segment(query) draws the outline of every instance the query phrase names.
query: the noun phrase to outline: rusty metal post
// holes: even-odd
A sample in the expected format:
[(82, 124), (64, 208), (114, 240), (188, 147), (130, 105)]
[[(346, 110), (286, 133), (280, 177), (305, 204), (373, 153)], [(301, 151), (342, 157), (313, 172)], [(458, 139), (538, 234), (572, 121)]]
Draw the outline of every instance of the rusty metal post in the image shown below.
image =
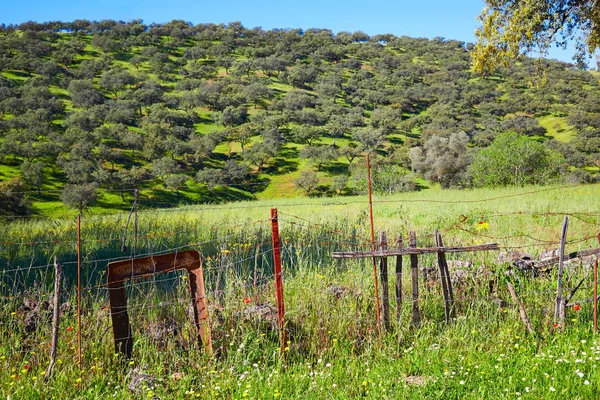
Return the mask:
[(594, 308), (593, 324), (594, 334), (598, 333), (597, 332), (597, 306), (598, 302), (597, 283), (597, 279), (598, 277), (597, 272), (598, 262), (597, 258), (594, 262), (593, 274), (594, 276), (594, 287), (593, 291), (594, 293), (593, 298), (594, 304), (593, 302)]
[[(367, 183), (368, 191), (369, 211), (370, 222), (371, 238), (371, 250), (375, 252), (375, 233), (374, 229), (373, 208), (372, 199), (371, 178), (370, 157), (369, 153), (366, 154), (367, 174)], [(377, 261), (375, 257), (373, 259), (373, 276), (374, 280), (375, 300), (376, 319), (378, 335), (380, 342), (382, 341), (381, 322), (380, 308), (379, 299), (379, 293), (377, 275)]]
[(77, 222), (77, 263), (78, 267), (77, 270), (77, 311), (78, 329), (77, 333), (78, 349), (78, 364), (80, 369), (82, 369), (82, 360), (81, 337), (81, 210), (79, 211)]
[(276, 289), (276, 296), (278, 315), (278, 325), (280, 333), (280, 346), (281, 352), (285, 352), (286, 344), (285, 318), (284, 295), (282, 274), (281, 265), (281, 252), (278, 222), (278, 214), (276, 208), (271, 208), (272, 242), (274, 266), (274, 270)]
[(123, 354), (128, 358), (132, 356), (133, 344), (132, 332), (127, 309), (127, 295), (124, 282), (137, 276), (168, 272), (180, 269), (187, 269), (189, 278), (194, 319), (197, 330), (199, 344), (204, 346), (206, 351), (209, 355), (213, 354), (208, 311), (200, 254), (196, 251), (185, 251), (174, 253), (128, 260), (109, 263), (107, 267), (107, 275), (115, 348), (115, 352)]

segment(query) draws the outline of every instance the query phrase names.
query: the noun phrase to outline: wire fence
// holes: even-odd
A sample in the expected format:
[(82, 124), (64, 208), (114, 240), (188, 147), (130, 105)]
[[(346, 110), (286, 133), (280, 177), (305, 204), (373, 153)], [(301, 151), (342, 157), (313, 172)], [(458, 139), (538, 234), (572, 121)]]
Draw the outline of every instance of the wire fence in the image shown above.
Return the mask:
[[(82, 237), (82, 337), (84, 358), (111, 357), (113, 351), (109, 297), (106, 269), (110, 263), (189, 250), (198, 251), (203, 268), (215, 353), (222, 355), (235, 350), (229, 348), (230, 336), (254, 333), (257, 339), (277, 337), (277, 312), (273, 266), (272, 219), (264, 218), (204, 227), (200, 220), (182, 229), (158, 229), (150, 222), (140, 225), (138, 232), (123, 239), (122, 229), (113, 229), (116, 225)], [(515, 210), (508, 212), (480, 212), (471, 216), (456, 215), (441, 219), (438, 228), (447, 246), (494, 242), (500, 246), (500, 254), (462, 253), (450, 260), (455, 306), (459, 318), (486, 314), (490, 326), (502, 318), (516, 318), (515, 306), (506, 293), (505, 281), (514, 282), (537, 329), (546, 329), (552, 317), (551, 307), (556, 296), (553, 271), (519, 271), (516, 261), (539, 261), (545, 251), (557, 249), (560, 242), (559, 221), (566, 214), (573, 220), (567, 243), (569, 251), (598, 247), (600, 212)], [(338, 251), (369, 251), (372, 246), (365, 220), (312, 219), (284, 209), (279, 215), (287, 326), (290, 330), (291, 351), (309, 352), (330, 343), (333, 331), (338, 340), (348, 340), (358, 347), (376, 338), (376, 321), (374, 317), (372, 259), (352, 260), (333, 259), (332, 253)], [(50, 319), (53, 294), (54, 263), (36, 261), (57, 256), (66, 273), (64, 289), (61, 294), (63, 362), (75, 363), (77, 357), (74, 321), (76, 292), (74, 277), (78, 264), (75, 254), (77, 238), (58, 235), (55, 239), (33, 240), (4, 238), (0, 245), (0, 257), (6, 260), (0, 273), (0, 353), (13, 358), (45, 362), (48, 354), (39, 350), (50, 347)], [(200, 348), (191, 308), (194, 297), (190, 295), (188, 273), (184, 270), (169, 270), (124, 280), (129, 303), (126, 311), (130, 318), (135, 349), (147, 346), (176, 352)], [(436, 254), (419, 256), (419, 308), (423, 323), (443, 327), (444, 304), (436, 262)], [(401, 327), (410, 324), (412, 299), (410, 257), (404, 256), (404, 269), (398, 271), (390, 260), (390, 313), (394, 322), (388, 333), (399, 334)], [(571, 261), (566, 286), (577, 290), (570, 301), (585, 304), (593, 290), (591, 271), (594, 256)], [(388, 248), (397, 248), (399, 240), (405, 248), (409, 240), (407, 229), (388, 230)], [(423, 229), (417, 230), (418, 247), (434, 247), (434, 233)], [(74, 237), (75, 221), (65, 218), (59, 225)], [(512, 226), (516, 218), (535, 222)], [(515, 196), (511, 195), (478, 200), (486, 202)], [(394, 291), (397, 278), (403, 281), (399, 292)], [(134, 251), (121, 252), (123, 241)], [(277, 341), (272, 339), (271, 347), (278, 347)]]

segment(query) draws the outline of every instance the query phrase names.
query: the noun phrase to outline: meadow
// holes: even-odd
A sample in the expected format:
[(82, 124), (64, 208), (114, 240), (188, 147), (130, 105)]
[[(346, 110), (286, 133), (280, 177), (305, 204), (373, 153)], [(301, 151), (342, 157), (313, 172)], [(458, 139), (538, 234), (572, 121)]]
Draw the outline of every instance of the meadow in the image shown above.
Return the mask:
[[(556, 293), (556, 268), (537, 274), (523, 272), (510, 263), (499, 260), (499, 252), (465, 253), (451, 258), (451, 273), (463, 275), (455, 281), (456, 319), (446, 325), (439, 281), (434, 278), (420, 281), (421, 324), (417, 328), (410, 323), (410, 263), (404, 257), (403, 304), (400, 310), (391, 299), (392, 326), (379, 338), (375, 316), (372, 260), (334, 260), (331, 251), (370, 249), (367, 198), (358, 196), (320, 199), (297, 198), (139, 211), (136, 239), (132, 222), (122, 240), (128, 213), (97, 215), (88, 210), (82, 221), (82, 322), (83, 368), (77, 365), (76, 268), (76, 226), (74, 217), (55, 218), (7, 219), (0, 227), (1, 292), (3, 305), (0, 311), (0, 395), (12, 398), (340, 398), (597, 398), (600, 393), (600, 342), (592, 329), (592, 284), (589, 260), (568, 263), (565, 283), (569, 291), (584, 279), (568, 310), (565, 327), (555, 326), (553, 318)], [(432, 246), (434, 229), (440, 229), (446, 245), (499, 243), (502, 253), (521, 251), (536, 257), (544, 251), (557, 248), (564, 214), (570, 216), (567, 252), (598, 247), (600, 220), (597, 185), (560, 186), (461, 190), (430, 190), (374, 198), (375, 229), (387, 231), (391, 247), (398, 233), (406, 239), (409, 230), (416, 231), (418, 246)], [(129, 311), (135, 340), (133, 359), (124, 360), (114, 352), (104, 270), (108, 262), (136, 255), (161, 254), (192, 248), (202, 253), (215, 355), (210, 359), (195, 342), (185, 274), (175, 273), (152, 276), (128, 283)], [(51, 324), (40, 307), (35, 329), (27, 328), (22, 307), (24, 300), (39, 303), (52, 297), (54, 255), (67, 273), (61, 302), (67, 302), (61, 321), (57, 364), (48, 383), (43, 378), (49, 359)], [(269, 208), (277, 207), (281, 232), (288, 344), (280, 349), (276, 321)], [(505, 285), (508, 281), (515, 287), (531, 319), (535, 333), (527, 333)], [(420, 266), (435, 267), (436, 257), (432, 255), (419, 257)]]

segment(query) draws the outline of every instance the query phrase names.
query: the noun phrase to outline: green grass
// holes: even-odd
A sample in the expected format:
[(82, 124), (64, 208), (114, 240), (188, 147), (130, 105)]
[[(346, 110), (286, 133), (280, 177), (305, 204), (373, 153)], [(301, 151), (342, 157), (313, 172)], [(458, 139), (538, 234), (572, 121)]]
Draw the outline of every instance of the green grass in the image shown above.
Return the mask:
[[(54, 398), (58, 397), (115, 398), (354, 398), (529, 398), (534, 399), (597, 398), (600, 393), (598, 362), (600, 342), (591, 331), (591, 303), (582, 303), (580, 312), (569, 307), (564, 333), (552, 327), (556, 271), (536, 277), (509, 270), (509, 265), (496, 261), (497, 253), (468, 253), (451, 257), (473, 262), (467, 279), (454, 285), (457, 319), (446, 326), (438, 281), (420, 286), (421, 327), (410, 326), (410, 279), (404, 279), (401, 325), (394, 323), (379, 342), (373, 308), (372, 260), (332, 260), (330, 251), (368, 247), (367, 201), (363, 196), (338, 199), (286, 199), (140, 212), (137, 254), (164, 252), (171, 248), (191, 245), (203, 253), (215, 357), (209, 360), (195, 345), (193, 327), (187, 309), (187, 281), (178, 273), (170, 283), (142, 279), (129, 294), (130, 313), (135, 341), (133, 360), (124, 362), (114, 356), (106, 290), (94, 286), (103, 281), (104, 260), (123, 256), (119, 249), (126, 214), (104, 215), (85, 214), (82, 225), (83, 241), (84, 312), (82, 322), (84, 369), (79, 371), (76, 364), (76, 319), (74, 311), (62, 315), (57, 365), (49, 384), (41, 379), (48, 360), (50, 326), (43, 322), (34, 335), (24, 333), (22, 320), (16, 312), (21, 299), (14, 290), (35, 279), (38, 286), (29, 288), (27, 298), (47, 298), (51, 292), (52, 270), (28, 269), (0, 274), (4, 303), (0, 333), (0, 395), (15, 398)], [(431, 245), (430, 232), (439, 227), (448, 246), (498, 240), (502, 246), (523, 246), (534, 255), (552, 245), (541, 246), (534, 239), (557, 241), (563, 212), (578, 213), (570, 218), (568, 251), (595, 246), (595, 241), (577, 242), (578, 238), (598, 233), (600, 211), (594, 198), (599, 186), (537, 187), (453, 191), (439, 190), (374, 198), (376, 230), (386, 229), (390, 238), (416, 229), (419, 246)], [(0, 248), (1, 263), (11, 269), (48, 262), (56, 254), (65, 265), (67, 290), (62, 301), (74, 302), (74, 238), (76, 233), (74, 219), (18, 221), (0, 226), (2, 239), (42, 242), (25, 246), (5, 245)], [(288, 334), (285, 360), (281, 359), (277, 334), (268, 322), (242, 319), (243, 312), (256, 304), (274, 303), (270, 251), (269, 207), (279, 208)], [(572, 263), (568, 268), (567, 287), (572, 287), (584, 276), (586, 282), (574, 298), (575, 302), (590, 296), (589, 269)], [(533, 324), (535, 334), (526, 333), (505, 287), (508, 280), (515, 286)], [(149, 329), (167, 318), (174, 320), (180, 333), (172, 337), (158, 335), (159, 343), (153, 341)], [(131, 393), (127, 373), (137, 367), (155, 378), (154, 384), (139, 384), (139, 393)], [(348, 294), (337, 298), (327, 292), (331, 285), (345, 287)], [(434, 265), (436, 256), (421, 256), (419, 265)], [(507, 300), (509, 307), (497, 307), (492, 298)], [(395, 321), (396, 309), (392, 293), (391, 316)], [(490, 224), (487, 229), (477, 230), (480, 220)], [(259, 283), (253, 284), (255, 267)], [(347, 246), (351, 236), (357, 245)]]
[(562, 117), (556, 117), (551, 115), (547, 115), (538, 118), (538, 121), (542, 127), (546, 128), (547, 132), (546, 135), (554, 138), (562, 142), (569, 142), (576, 137), (577, 133), (575, 128), (567, 124), (566, 118)]

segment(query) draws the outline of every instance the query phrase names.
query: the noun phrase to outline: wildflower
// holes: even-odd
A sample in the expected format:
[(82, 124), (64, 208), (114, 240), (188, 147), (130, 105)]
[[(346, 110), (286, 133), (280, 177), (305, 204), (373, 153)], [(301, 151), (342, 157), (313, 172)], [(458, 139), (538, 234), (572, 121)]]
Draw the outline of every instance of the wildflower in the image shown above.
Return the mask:
[(72, 332), (73, 330), (73, 329), (70, 325), (67, 329), (68, 332)]
[(574, 310), (577, 311), (581, 310), (581, 306), (579, 304), (575, 304), (573, 307)]
[(248, 297), (247, 296), (244, 300), (245, 305), (246, 304), (249, 304), (251, 301), (252, 300)]
[(476, 227), (477, 230), (485, 230), (489, 228), (489, 222), (479, 221)]
[(587, 380), (585, 380), (584, 383), (584, 385), (590, 385), (590, 382)]
[(557, 390), (555, 388), (551, 386), (549, 389), (551, 392), (555, 392)]
[(560, 325), (557, 323), (555, 323), (553, 324), (554, 328), (556, 328)]
[(465, 383), (464, 379), (463, 381), (462, 379), (459, 383), (460, 385), (464, 385)]
[(24, 365), (23, 369), (27, 371), (31, 368), (30, 367), (29, 365)]

